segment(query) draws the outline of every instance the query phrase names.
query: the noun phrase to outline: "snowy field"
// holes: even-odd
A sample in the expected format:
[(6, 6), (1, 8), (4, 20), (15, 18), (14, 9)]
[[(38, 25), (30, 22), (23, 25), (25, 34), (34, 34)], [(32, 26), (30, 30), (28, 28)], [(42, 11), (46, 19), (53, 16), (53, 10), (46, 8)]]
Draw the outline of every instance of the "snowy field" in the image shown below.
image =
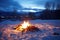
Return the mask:
[[(41, 31), (31, 32), (22, 32), (24, 33), (14, 30), (13, 27), (14, 27), (21, 23), (23, 21), (14, 21), (6, 20), (2, 22), (0, 22), (0, 40), (60, 40), (60, 25), (60, 20), (30, 20), (30, 23), (39, 28), (40, 30)], [(59, 35), (53, 35), (54, 32), (59, 34)]]

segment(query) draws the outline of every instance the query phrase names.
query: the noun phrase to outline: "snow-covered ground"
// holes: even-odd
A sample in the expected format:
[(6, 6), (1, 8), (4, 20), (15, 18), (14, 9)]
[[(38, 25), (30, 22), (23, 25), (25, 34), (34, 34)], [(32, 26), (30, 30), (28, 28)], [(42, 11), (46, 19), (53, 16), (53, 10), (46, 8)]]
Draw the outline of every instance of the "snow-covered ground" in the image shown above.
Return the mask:
[(41, 30), (37, 32), (38, 31), (34, 32), (23, 32), (23, 33), (13, 29), (12, 28), (16, 26), (22, 22), (23, 21), (14, 21), (6, 20), (0, 23), (0, 40), (60, 40), (60, 35), (53, 35), (54, 31), (55, 32), (60, 34), (60, 20), (30, 20), (30, 23), (39, 28)]

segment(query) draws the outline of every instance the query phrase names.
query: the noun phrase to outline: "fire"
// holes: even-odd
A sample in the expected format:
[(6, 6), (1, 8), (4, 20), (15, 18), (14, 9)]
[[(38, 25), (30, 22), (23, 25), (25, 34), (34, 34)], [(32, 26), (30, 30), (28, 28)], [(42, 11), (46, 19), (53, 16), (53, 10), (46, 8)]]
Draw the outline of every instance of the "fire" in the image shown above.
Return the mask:
[(24, 21), (20, 26), (19, 25), (17, 29), (16, 27), (16, 30), (22, 31), (31, 25), (29, 23), (28, 21)]
[(30, 21), (24, 21), (24, 22), (20, 24), (15, 28), (17, 30), (15, 31), (22, 32), (33, 31), (37, 31), (38, 30), (39, 32), (39, 29), (33, 25), (28, 22)]
[(30, 26), (29, 22), (24, 21), (23, 25), (22, 23), (22, 28), (24, 29), (28, 27), (29, 26)]

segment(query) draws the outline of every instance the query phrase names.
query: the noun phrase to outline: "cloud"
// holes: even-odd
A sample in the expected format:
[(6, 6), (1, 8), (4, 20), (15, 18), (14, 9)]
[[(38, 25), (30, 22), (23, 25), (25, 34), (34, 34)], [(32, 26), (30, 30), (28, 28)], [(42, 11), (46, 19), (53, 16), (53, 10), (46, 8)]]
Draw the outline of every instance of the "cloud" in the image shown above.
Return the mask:
[(52, 2), (56, 0), (15, 0), (24, 7), (28, 8), (33, 7), (34, 7), (38, 6), (39, 8), (39, 6), (45, 8), (44, 7), (45, 3), (48, 2)]
[(51, 2), (60, 3), (60, 0), (59, 1), (55, 0), (0, 0), (0, 9), (10, 9), (8, 8), (13, 9), (13, 8), (18, 9), (22, 9), (23, 7), (26, 8), (32, 8), (37, 7), (35, 8), (41, 7), (39, 8), (44, 8), (46, 2)]
[(13, 10), (14, 8), (17, 9), (21, 9), (23, 7), (15, 1), (13, 0), (0, 0), (0, 11), (1, 9), (6, 10)]

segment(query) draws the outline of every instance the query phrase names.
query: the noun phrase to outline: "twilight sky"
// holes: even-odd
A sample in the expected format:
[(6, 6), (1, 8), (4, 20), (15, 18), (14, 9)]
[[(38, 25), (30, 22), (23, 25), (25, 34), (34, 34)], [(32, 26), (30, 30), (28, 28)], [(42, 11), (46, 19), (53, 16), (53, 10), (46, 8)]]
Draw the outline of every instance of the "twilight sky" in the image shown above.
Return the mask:
[(51, 0), (15, 0), (21, 5), (23, 6), (21, 7), (28, 8), (35, 8), (44, 9), (44, 4), (48, 1), (53, 1)]
[(46, 2), (52, 2), (59, 3), (60, 5), (60, 0), (0, 0), (0, 11), (1, 9), (3, 10), (7, 9), (5, 10), (13, 10), (14, 8), (18, 9), (27, 8), (31, 8), (42, 9), (46, 9), (44, 7)]

